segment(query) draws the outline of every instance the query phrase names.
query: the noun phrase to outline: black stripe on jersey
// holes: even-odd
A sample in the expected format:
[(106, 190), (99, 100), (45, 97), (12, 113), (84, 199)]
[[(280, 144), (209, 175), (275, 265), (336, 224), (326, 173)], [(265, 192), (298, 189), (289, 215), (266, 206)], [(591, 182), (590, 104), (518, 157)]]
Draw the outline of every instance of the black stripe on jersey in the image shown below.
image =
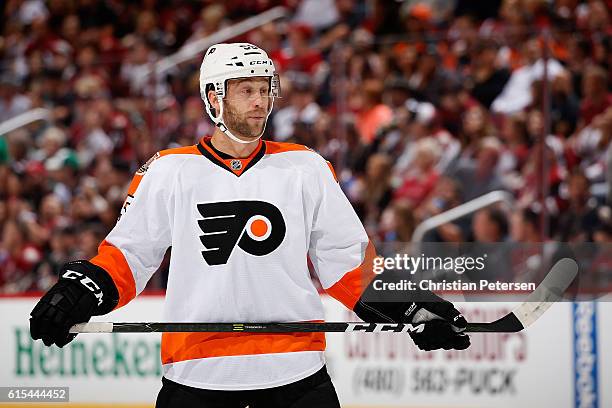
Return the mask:
[(200, 143), (199, 144), (198, 142), (197, 147), (201, 154), (207, 158), (212, 162), (222, 168), (234, 174), (230, 169), (221, 162), (214, 156)]
[(245, 167), (241, 174), (242, 174), (252, 167), (265, 155), (266, 149), (266, 142), (262, 141), (260, 149), (252, 159)]
[[(258, 152), (253, 157), (244, 168), (240, 174), (237, 174), (233, 171), (222, 161), (221, 161), (216, 157), (207, 149), (200, 143), (197, 144), (197, 147), (201, 154), (207, 158), (212, 162), (222, 168), (238, 177), (243, 174), (249, 169), (255, 165), (265, 154), (266, 148), (266, 143), (262, 141), (261, 145)], [(217, 151), (218, 150), (213, 148), (216, 154)], [(224, 154), (224, 156), (231, 156)], [(206, 141), (203, 142), (206, 143)]]
[(232, 159), (236, 159), (236, 158), (230, 155), (219, 150), (213, 146), (211, 139), (204, 139), (204, 143), (209, 147), (222, 159), (226, 159), (230, 160)]

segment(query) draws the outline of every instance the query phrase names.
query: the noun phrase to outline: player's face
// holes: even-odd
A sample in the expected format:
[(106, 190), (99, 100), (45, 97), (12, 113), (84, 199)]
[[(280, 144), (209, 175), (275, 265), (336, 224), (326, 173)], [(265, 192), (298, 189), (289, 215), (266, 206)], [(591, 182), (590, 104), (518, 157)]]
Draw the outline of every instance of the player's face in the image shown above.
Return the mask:
[(224, 101), (224, 121), (226, 126), (233, 132), (247, 140), (258, 138), (263, 131), (267, 118), (267, 114), (271, 102), (269, 94), (269, 80), (266, 78), (248, 78), (228, 81), (227, 95)]

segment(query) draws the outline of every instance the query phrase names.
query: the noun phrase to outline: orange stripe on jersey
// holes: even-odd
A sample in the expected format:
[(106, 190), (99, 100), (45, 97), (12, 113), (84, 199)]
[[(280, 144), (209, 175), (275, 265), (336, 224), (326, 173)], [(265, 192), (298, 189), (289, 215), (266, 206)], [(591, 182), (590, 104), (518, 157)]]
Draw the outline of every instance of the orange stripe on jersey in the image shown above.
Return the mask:
[(142, 179), (143, 175), (141, 174), (136, 173), (132, 179), (128, 188), (128, 195), (133, 197)]
[(337, 177), (334, 169), (332, 165), (329, 161), (326, 161), (327, 164), (336, 182), (338, 182), (338, 178)]
[(303, 145), (291, 143), (265, 141), (266, 145), (266, 154), (273, 154), (285, 152), (290, 151), (312, 151), (311, 149)]
[(360, 266), (348, 272), (337, 282), (332, 286), (326, 290), (327, 293), (342, 303), (348, 308), (352, 310), (363, 292), (375, 276), (373, 269), (373, 261), (376, 256), (376, 252), (373, 244), (369, 241), (364, 259)]
[(162, 334), (161, 349), (161, 355), (162, 363), (165, 364), (201, 358), (249, 355), (309, 351), (325, 351), (325, 333), (285, 333), (281, 334), (227, 333), (172, 333), (168, 332)]
[(164, 156), (174, 154), (190, 154), (199, 155), (199, 152), (196, 145), (188, 145), (190, 146), (185, 146), (176, 148), (166, 149), (159, 152), (160, 156)]
[(104, 240), (98, 248), (98, 254), (89, 261), (104, 269), (111, 276), (119, 294), (119, 302), (116, 308), (121, 307), (126, 304), (136, 296), (136, 288), (133, 275), (123, 254), (119, 249)]

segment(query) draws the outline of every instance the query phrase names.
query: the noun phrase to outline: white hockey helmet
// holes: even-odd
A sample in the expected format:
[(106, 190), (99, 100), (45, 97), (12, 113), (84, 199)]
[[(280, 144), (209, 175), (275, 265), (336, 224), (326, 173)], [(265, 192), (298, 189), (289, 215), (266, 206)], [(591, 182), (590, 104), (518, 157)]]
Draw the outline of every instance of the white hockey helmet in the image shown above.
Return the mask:
[[(266, 52), (257, 46), (247, 43), (223, 43), (211, 46), (206, 52), (200, 70), (200, 92), (210, 118), (225, 134), (233, 140), (240, 143), (248, 143), (252, 141), (243, 141), (232, 134), (223, 121), (223, 99), (226, 93), (228, 79), (256, 77), (268, 77), (270, 82), (270, 102), (266, 118), (266, 122), (272, 108), (274, 97), (280, 97), (280, 81), (272, 60), (268, 56)], [(216, 113), (207, 96), (208, 91), (214, 89), (219, 101), (220, 111)], [(265, 124), (259, 137), (263, 135)]]

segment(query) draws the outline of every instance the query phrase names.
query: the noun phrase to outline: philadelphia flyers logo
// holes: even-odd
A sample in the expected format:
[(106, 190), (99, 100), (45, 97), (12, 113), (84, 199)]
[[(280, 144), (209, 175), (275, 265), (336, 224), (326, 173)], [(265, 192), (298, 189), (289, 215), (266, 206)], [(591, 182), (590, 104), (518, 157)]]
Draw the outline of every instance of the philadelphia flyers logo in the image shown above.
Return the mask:
[(279, 247), (285, 237), (286, 227), (283, 217), (279, 209), (271, 203), (260, 201), (232, 201), (228, 202), (222, 202), (198, 204), (197, 209), (203, 218), (197, 221), (203, 234), (199, 237), (204, 247), (201, 253), (208, 265), (221, 265), (227, 262), (235, 246), (252, 255), (259, 256), (267, 255)]

